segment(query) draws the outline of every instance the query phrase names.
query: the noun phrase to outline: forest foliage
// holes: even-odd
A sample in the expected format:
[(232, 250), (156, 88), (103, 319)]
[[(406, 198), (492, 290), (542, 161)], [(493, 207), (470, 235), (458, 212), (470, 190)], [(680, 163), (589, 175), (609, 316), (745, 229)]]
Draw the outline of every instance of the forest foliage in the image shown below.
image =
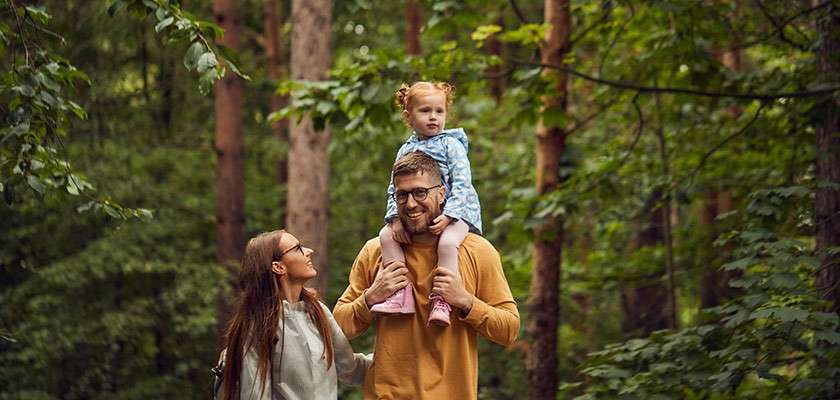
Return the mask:
[[(210, 368), (218, 353), (215, 303), (226, 274), (215, 258), (213, 99), (205, 95), (226, 72), (246, 78), (242, 105), (246, 155), (246, 223), (248, 235), (281, 227), (286, 186), (275, 178), (276, 163), (289, 149), (271, 134), (270, 123), (306, 115), (331, 128), (330, 251), (328, 305), (344, 290), (349, 268), (362, 244), (381, 229), (389, 171), (397, 148), (410, 133), (399, 119), (392, 97), (400, 83), (423, 79), (450, 81), (457, 88), (450, 127), (461, 126), (468, 132), (474, 183), (481, 198), (486, 237), (498, 248), (524, 323), (519, 342), (504, 350), (481, 340), (479, 398), (520, 398), (529, 386), (525, 362), (533, 229), (544, 216), (561, 216), (565, 222), (560, 298), (558, 398), (603, 399), (831, 398), (840, 393), (840, 322), (824, 301), (814, 276), (820, 267), (815, 241), (814, 191), (838, 182), (819, 182), (815, 173), (815, 131), (840, 84), (817, 79), (818, 22), (840, 12), (837, 1), (572, 1), (572, 48), (562, 65), (542, 65), (538, 56), (545, 32), (542, 1), (423, 1), (422, 54), (405, 54), (404, 2), (335, 1), (333, 21), (334, 61), (327, 80), (315, 82), (269, 80), (261, 40), (262, 1), (240, 0), (241, 49), (236, 54), (214, 43), (224, 33), (213, 23), (210, 3), (149, 0), (6, 2), (0, 5), (0, 117), (0, 191), (5, 196), (0, 206), (0, 399), (207, 398)], [(539, 197), (534, 187), (535, 130), (539, 123), (564, 127), (569, 134), (557, 191)], [(632, 313), (668, 313), (663, 302), (634, 310), (627, 298), (648, 288), (674, 294), (677, 327), (644, 331), (627, 328)], [(541, 99), (552, 93), (558, 70), (570, 75), (568, 110), (541, 107)], [(650, 229), (663, 229), (650, 215), (668, 209), (669, 240), (648, 244), (639, 238)], [(289, 44), (290, 3), (281, 0), (282, 38)], [(292, 96), (287, 108), (273, 111), (269, 105), (273, 93)], [(370, 350), (371, 335), (353, 341), (357, 349)], [(711, 290), (721, 294), (712, 306), (704, 300)], [(342, 388), (342, 397), (359, 398), (357, 390)]]

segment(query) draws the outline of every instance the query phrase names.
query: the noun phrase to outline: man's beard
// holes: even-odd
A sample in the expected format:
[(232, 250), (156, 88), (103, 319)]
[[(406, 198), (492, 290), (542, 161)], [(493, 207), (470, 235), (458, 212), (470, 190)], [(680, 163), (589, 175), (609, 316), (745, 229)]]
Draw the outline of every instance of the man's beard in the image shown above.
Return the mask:
[(412, 224), (407, 216), (403, 215), (399, 215), (399, 217), (405, 230), (412, 234), (423, 234), (429, 232), (429, 226), (436, 217), (441, 214), (438, 213), (437, 215), (429, 215), (429, 219), (426, 220), (426, 223), (421, 226), (416, 226)]

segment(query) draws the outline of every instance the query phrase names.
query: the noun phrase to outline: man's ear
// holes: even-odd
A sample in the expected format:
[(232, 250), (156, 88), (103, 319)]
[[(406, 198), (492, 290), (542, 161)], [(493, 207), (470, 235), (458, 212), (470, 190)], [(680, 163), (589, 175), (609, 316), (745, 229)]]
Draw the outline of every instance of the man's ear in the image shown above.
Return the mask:
[(446, 189), (444, 185), (442, 185), (438, 188), (439, 192), (439, 197), (438, 201), (441, 206), (445, 201), (445, 199)]
[(278, 261), (273, 261), (272, 264), (272, 272), (276, 274), (281, 276), (286, 274), (286, 266), (282, 263)]

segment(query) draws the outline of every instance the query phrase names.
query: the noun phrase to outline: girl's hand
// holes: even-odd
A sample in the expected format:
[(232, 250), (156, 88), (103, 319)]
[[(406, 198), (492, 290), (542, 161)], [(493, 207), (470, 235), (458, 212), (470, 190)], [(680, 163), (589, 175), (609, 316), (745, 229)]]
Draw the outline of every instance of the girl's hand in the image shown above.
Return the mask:
[(450, 224), (453, 219), (445, 215), (441, 214), (433, 220), (433, 224), (429, 226), (430, 232), (436, 235), (440, 235), (446, 227)]
[(390, 228), (392, 232), (394, 240), (402, 244), (412, 244), (411, 236), (404, 228), (399, 218), (394, 218), (390, 224)]

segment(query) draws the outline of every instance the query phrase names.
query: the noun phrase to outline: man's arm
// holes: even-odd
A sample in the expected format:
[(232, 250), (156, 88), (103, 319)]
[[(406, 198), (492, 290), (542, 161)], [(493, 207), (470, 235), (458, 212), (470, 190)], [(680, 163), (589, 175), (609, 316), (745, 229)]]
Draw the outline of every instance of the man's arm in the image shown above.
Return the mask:
[(335, 305), (333, 312), (336, 321), (348, 339), (352, 339), (365, 332), (371, 324), (373, 317), (367, 304), (364, 295), (371, 283), (369, 269), (376, 266), (371, 265), (370, 242), (361, 249), (354, 262), (349, 277), (349, 284)]
[(468, 324), (490, 340), (503, 346), (508, 346), (515, 341), (519, 331), (520, 321), (518, 310), (503, 272), (499, 255), (488, 242), (486, 245), (477, 246), (475, 257), (475, 267), (479, 276), (478, 283), (474, 296), (466, 291), (464, 284), (460, 277), (447, 269), (438, 267), (435, 272), (433, 287), (433, 293), (439, 294), (452, 305), (461, 310), (462, 314), (461, 320)]
[[(373, 318), (369, 306), (381, 302), (398, 290), (408, 285), (407, 269), (403, 263), (391, 263), (381, 270), (377, 272), (379, 256), (371, 247), (376, 244), (376, 239), (368, 242), (359, 253), (352, 267), (349, 279), (349, 284), (343, 295), (339, 298), (333, 313), (337, 322), (347, 337), (351, 339), (363, 333), (369, 326)], [(376, 276), (372, 280), (371, 276)]]

